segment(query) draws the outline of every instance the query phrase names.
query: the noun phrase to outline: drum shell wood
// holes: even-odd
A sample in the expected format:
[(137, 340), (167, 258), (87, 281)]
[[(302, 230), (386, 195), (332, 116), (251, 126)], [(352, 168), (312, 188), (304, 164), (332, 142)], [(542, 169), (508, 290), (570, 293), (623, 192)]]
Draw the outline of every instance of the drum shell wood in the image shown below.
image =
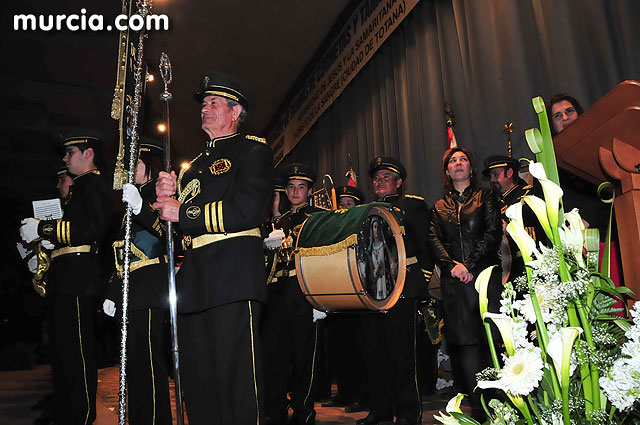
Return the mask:
[(384, 208), (375, 206), (370, 209), (368, 216), (375, 215), (381, 216), (390, 227), (393, 234), (398, 256), (398, 273), (393, 290), (390, 295), (380, 301), (367, 292), (360, 277), (355, 244), (351, 245), (340, 251), (326, 255), (303, 255), (297, 250), (295, 257), (296, 275), (301, 289), (306, 298), (316, 309), (328, 312), (346, 310), (360, 310), (364, 309), (384, 311), (393, 307), (400, 297), (403, 289), (406, 275), (406, 253), (401, 229), (392, 214)]

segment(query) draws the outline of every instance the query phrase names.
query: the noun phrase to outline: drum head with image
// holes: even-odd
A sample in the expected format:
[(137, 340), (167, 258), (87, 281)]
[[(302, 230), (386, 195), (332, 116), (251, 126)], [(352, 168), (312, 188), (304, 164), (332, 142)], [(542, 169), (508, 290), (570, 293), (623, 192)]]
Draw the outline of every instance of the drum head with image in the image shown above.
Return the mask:
[(373, 212), (363, 221), (358, 234), (358, 243), (356, 251), (359, 277), (369, 297), (376, 300), (386, 300), (394, 290), (398, 277), (398, 250), (392, 228), (384, 217)]

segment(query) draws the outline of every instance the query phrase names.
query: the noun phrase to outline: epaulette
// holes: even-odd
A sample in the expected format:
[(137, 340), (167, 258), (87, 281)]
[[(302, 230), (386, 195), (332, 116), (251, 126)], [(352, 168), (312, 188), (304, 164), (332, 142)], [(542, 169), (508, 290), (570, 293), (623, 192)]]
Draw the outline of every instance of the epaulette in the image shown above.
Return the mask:
[(423, 201), (424, 201), (424, 198), (420, 196), (416, 195), (408, 194), (404, 194), (405, 198), (416, 199)]
[(245, 137), (247, 140), (251, 140), (266, 144), (267, 142), (266, 138), (262, 138), (254, 135), (245, 135)]
[(101, 174), (101, 172), (100, 171), (96, 169), (93, 169), (81, 174), (80, 174), (76, 176), (71, 180), (75, 181), (77, 179), (86, 175), (90, 175), (91, 174), (100, 176)]
[(274, 223), (276, 223), (276, 224), (282, 219), (289, 214), (290, 214), (291, 210), (289, 210), (279, 216), (274, 218)]

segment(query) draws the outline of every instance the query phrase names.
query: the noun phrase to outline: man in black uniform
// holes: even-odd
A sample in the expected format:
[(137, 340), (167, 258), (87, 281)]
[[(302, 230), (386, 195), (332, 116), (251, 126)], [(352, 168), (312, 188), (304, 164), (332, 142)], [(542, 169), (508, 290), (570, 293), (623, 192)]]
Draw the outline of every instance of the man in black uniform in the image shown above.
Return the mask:
[[(364, 406), (366, 399), (367, 390), (364, 384), (364, 369), (362, 363), (363, 356), (362, 351), (362, 339), (360, 323), (360, 316), (355, 314), (342, 314), (326, 318), (325, 324), (327, 331), (328, 346), (329, 368), (335, 378), (337, 386), (337, 394), (329, 402), (323, 403), (322, 407), (335, 407), (345, 406), (345, 411), (352, 412), (367, 410)], [(335, 189), (338, 200), (339, 209), (349, 209), (364, 202), (364, 195), (360, 189), (352, 186), (342, 186)]]
[[(366, 378), (372, 393), (370, 412), (366, 418), (357, 421), (357, 425), (372, 425), (392, 421), (395, 415), (397, 424), (417, 424), (421, 422), (422, 412), (416, 358), (418, 301), (430, 299), (427, 288), (433, 269), (433, 261), (426, 244), (427, 231), (429, 220), (429, 209), (424, 199), (418, 196), (402, 194), (402, 184), (406, 177), (405, 168), (397, 159), (378, 156), (370, 163), (369, 174), (373, 180), (373, 188), (375, 197), (378, 201), (387, 202), (403, 212), (404, 240), (407, 259), (407, 270), (404, 289), (396, 305), (385, 314), (363, 316), (363, 323), (365, 343), (365, 362)], [(435, 356), (429, 356), (434, 362), (429, 369), (435, 374)]]
[[(249, 94), (238, 82), (222, 74), (212, 73), (202, 76), (202, 90), (194, 96), (201, 104), (202, 128), (211, 139), (203, 145), (203, 151), (178, 175), (161, 172), (156, 187), (157, 201), (153, 206), (160, 210), (161, 219), (177, 222), (184, 237), (185, 256), (177, 277), (181, 371), (189, 424), (259, 424), (262, 420), (262, 354), (258, 328), (259, 319), (266, 297), (264, 261), (259, 227), (268, 213), (274, 181), (273, 155), (265, 140), (252, 136), (242, 136), (237, 132), (251, 103)], [(178, 199), (170, 198), (177, 191)]]
[[(314, 366), (318, 341), (318, 329), (314, 319), (314, 311), (311, 305), (305, 298), (299, 286), (292, 252), (302, 225), (311, 214), (322, 210), (308, 204), (316, 174), (305, 164), (290, 164), (283, 169), (283, 175), (286, 181), (285, 191), (292, 209), (275, 219), (274, 228), (282, 230), (284, 239), (276, 256), (277, 265), (274, 279), (268, 286), (268, 303), (267, 312), (263, 326), (263, 336), (267, 375), (266, 399), (268, 420), (269, 425), (282, 425), (287, 423), (288, 405), (294, 410), (289, 424), (315, 424), (314, 396), (315, 382)], [(287, 392), (290, 392), (290, 403), (287, 399)]]
[[(488, 157), (485, 161), (485, 168), (482, 174), (490, 178), (491, 187), (497, 196), (504, 227), (509, 221), (505, 214), (508, 207), (521, 201), (524, 196), (532, 195), (533, 186), (528, 184), (522, 179), (518, 175), (520, 164), (518, 160), (510, 157), (498, 155)], [(508, 239), (509, 249), (511, 256), (511, 264), (509, 272), (509, 281), (525, 273), (524, 261), (514, 240), (505, 234), (504, 236)], [(545, 237), (544, 233), (534, 213), (528, 206), (523, 205), (523, 219), (525, 228), (532, 238), (536, 240), (540, 237)]]
[(27, 243), (40, 237), (54, 245), (47, 281), (46, 297), (50, 352), (54, 386), (52, 419), (55, 424), (90, 424), (96, 419), (95, 400), (97, 385), (97, 373), (95, 355), (95, 326), (96, 304), (100, 286), (99, 263), (97, 248), (107, 235), (111, 210), (110, 186), (98, 170), (100, 139), (91, 133), (74, 131), (72, 135), (63, 138), (64, 155), (63, 160), (73, 178), (72, 192), (67, 199), (62, 219), (56, 220), (39, 220), (32, 218), (25, 219), (20, 233)]
[[(163, 169), (163, 145), (155, 140), (142, 137), (139, 144), (139, 159), (134, 177), (134, 184), (128, 183), (123, 186), (123, 200), (132, 208), (128, 306), (127, 369), (127, 390), (128, 418), (131, 425), (143, 424), (168, 425), (172, 423), (168, 381), (169, 363), (167, 356), (167, 333), (165, 327), (169, 304), (165, 228), (151, 205), (156, 199), (155, 184), (159, 171)], [(107, 300), (103, 304), (103, 311), (113, 318), (117, 308), (120, 318), (122, 314), (122, 284), (124, 265), (124, 220), (118, 239), (113, 244), (117, 276), (110, 286)]]

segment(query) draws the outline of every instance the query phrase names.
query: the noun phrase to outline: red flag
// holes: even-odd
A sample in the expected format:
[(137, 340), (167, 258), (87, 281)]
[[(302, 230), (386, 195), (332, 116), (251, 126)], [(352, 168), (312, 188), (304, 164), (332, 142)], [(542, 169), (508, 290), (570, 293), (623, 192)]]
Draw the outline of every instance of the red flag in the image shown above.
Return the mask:
[(448, 144), (449, 148), (453, 148), (458, 146), (458, 144), (452, 126), (448, 126), (447, 128), (448, 138)]
[(346, 174), (345, 173), (345, 177), (348, 177), (348, 186), (357, 187), (357, 176), (354, 170), (350, 166), (350, 168)]

